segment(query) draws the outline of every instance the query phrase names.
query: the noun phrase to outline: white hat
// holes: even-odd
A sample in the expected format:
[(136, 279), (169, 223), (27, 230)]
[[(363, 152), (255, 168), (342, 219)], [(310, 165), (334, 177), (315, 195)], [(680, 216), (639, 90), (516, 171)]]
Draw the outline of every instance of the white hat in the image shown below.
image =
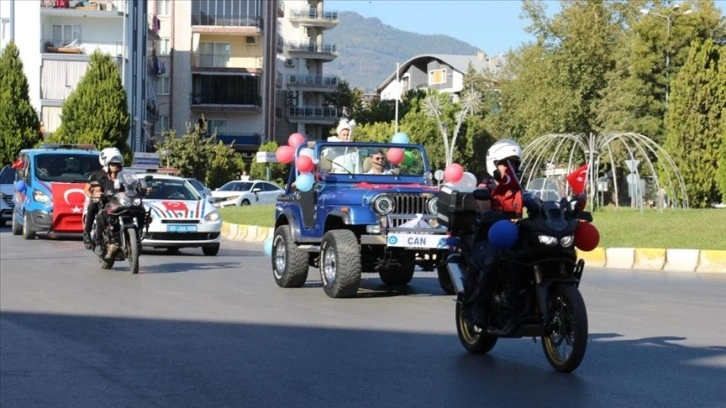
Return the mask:
[(347, 120), (343, 119), (342, 118), (336, 130), (336, 134), (340, 134), (342, 130), (346, 129), (350, 131), (351, 129), (351, 127)]

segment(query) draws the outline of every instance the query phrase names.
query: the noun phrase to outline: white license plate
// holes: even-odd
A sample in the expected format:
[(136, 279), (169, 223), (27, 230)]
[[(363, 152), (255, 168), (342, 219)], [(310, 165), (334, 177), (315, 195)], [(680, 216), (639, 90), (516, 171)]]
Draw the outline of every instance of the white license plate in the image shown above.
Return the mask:
[(392, 247), (417, 248), (424, 248), (428, 249), (435, 248), (447, 248), (446, 239), (446, 235), (430, 234), (418, 234), (396, 233), (389, 233), (387, 237), (387, 246)]
[(180, 233), (196, 232), (197, 230), (197, 226), (195, 225), (167, 225), (167, 232), (182, 232)]

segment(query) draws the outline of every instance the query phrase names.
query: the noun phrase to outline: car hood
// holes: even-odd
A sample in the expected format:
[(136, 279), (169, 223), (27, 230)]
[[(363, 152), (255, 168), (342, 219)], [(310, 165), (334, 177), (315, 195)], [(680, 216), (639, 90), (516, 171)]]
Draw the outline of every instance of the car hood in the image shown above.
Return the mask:
[(348, 185), (344, 187), (338, 186), (324, 190), (318, 197), (321, 204), (350, 205), (357, 205), (370, 203), (373, 197), (383, 193), (392, 194), (427, 194), (438, 195), (438, 188), (429, 186), (414, 184), (374, 184), (363, 182)]
[(5, 195), (13, 195), (15, 191), (15, 188), (13, 184), (0, 184), (0, 192), (1, 192)]
[(201, 199), (197, 200), (170, 200), (160, 199), (156, 200), (146, 199), (143, 202), (144, 207), (151, 212), (152, 219), (200, 219), (209, 213), (217, 210), (214, 206), (206, 200)]

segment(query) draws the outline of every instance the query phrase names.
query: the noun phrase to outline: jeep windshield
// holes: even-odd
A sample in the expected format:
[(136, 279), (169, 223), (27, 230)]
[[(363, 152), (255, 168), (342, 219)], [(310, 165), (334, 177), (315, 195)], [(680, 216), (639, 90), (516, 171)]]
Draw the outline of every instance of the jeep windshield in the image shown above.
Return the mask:
[(87, 182), (92, 172), (101, 169), (99, 161), (98, 155), (85, 154), (81, 153), (49, 153), (36, 155), (34, 172), (39, 180), (51, 182), (74, 182), (76, 183)]
[(421, 146), (398, 147), (394, 145), (378, 144), (343, 144), (339, 146), (335, 145), (324, 146), (320, 149), (319, 162), (320, 170), (335, 174), (365, 175), (382, 176), (391, 175), (421, 177), (427, 171), (426, 160)]

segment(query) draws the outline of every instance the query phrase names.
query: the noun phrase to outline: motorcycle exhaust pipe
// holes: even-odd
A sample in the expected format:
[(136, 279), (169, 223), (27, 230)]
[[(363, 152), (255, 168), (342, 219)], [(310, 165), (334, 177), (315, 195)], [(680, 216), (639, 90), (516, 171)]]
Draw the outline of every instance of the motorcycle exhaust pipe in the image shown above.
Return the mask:
[(460, 267), (458, 263), (450, 262), (447, 265), (448, 272), (451, 280), (457, 293), (461, 293), (465, 292), (463, 280), (463, 275)]

